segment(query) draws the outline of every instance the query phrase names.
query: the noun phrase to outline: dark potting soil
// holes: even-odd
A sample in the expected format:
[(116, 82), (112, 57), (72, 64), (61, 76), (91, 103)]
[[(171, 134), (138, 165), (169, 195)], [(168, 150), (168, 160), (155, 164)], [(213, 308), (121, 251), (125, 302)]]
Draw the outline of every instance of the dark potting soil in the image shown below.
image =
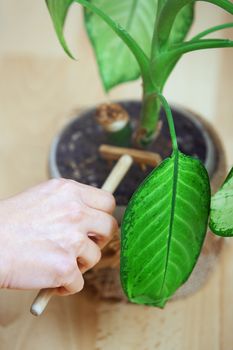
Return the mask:
[[(56, 156), (57, 166), (62, 177), (71, 179), (100, 188), (107, 177), (113, 166), (114, 165), (102, 159), (98, 151), (99, 145), (108, 143), (107, 136), (100, 125), (97, 124), (95, 118), (95, 109), (83, 113), (69, 124), (62, 134), (58, 146)], [(173, 109), (173, 113), (179, 148), (182, 153), (198, 158), (205, 164), (207, 147), (202, 132), (193, 121), (186, 117), (179, 111)], [(144, 172), (139, 165), (134, 164), (114, 194), (118, 205), (127, 205), (130, 198), (135, 190), (148, 174), (149, 174), (153, 168), (149, 167)], [(147, 149), (151, 151), (159, 153), (162, 159), (170, 156), (172, 149), (168, 125), (163, 109), (161, 115), (162, 127), (159, 135), (154, 142)], [(131, 118), (132, 126), (135, 131), (139, 119), (141, 106), (140, 102), (131, 101), (129, 102), (121, 102), (121, 104), (128, 112)]]

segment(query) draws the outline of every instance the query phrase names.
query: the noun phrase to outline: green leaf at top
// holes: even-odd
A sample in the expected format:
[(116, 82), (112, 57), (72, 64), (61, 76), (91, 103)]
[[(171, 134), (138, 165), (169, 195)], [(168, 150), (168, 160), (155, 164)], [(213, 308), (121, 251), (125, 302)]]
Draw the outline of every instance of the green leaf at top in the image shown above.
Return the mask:
[(208, 174), (202, 164), (197, 160), (176, 151), (173, 155), (162, 162), (160, 166), (150, 174), (134, 194), (126, 210), (122, 225), (121, 252), (121, 279), (123, 288), (130, 301), (137, 303), (163, 307), (166, 302), (181, 285), (187, 280), (197, 261), (206, 233), (210, 202), (210, 188)]
[[(168, 44), (175, 43), (183, 41), (189, 30), (193, 21), (194, 5), (196, 1), (190, 0), (162, 0), (160, 6), (160, 14), (156, 20), (156, 29), (154, 35), (153, 45), (163, 47), (167, 47)], [(152, 53), (159, 51), (157, 47), (152, 47)], [(154, 58), (152, 54), (152, 59)]]
[(190, 29), (193, 22), (194, 14), (194, 3), (184, 6), (178, 13), (173, 25), (169, 38), (169, 44), (178, 43), (183, 41), (187, 35)]
[(189, 31), (193, 22), (195, 2), (179, 0), (176, 1), (172, 0), (165, 0), (160, 8), (160, 14), (156, 20), (155, 29), (152, 43), (151, 58), (151, 68), (152, 78), (156, 85), (162, 88), (176, 64), (180, 58), (182, 54), (171, 55), (166, 58), (166, 54), (172, 49), (174, 45), (180, 44), (181, 46)]
[[(93, 46), (97, 59), (100, 72), (105, 89), (108, 90), (121, 83), (139, 78), (140, 70), (136, 60), (128, 48), (120, 38), (97, 16), (88, 10), (85, 10), (85, 20), (87, 31)], [(147, 55), (150, 55), (151, 43), (156, 15), (157, 4), (157, 0), (119, 0), (115, 1), (111, 0), (90, 0), (90, 2), (103, 11), (131, 35)]]
[(63, 33), (63, 29), (68, 10), (73, 1), (74, 0), (45, 0), (50, 14), (53, 21), (54, 27), (59, 40), (66, 53), (67, 53), (72, 59), (73, 57), (66, 43)]
[(218, 235), (227, 237), (229, 236), (233, 236), (233, 167), (230, 172), (222, 186), (218, 192), (212, 197), (211, 202), (210, 223), (210, 227), (213, 232)]

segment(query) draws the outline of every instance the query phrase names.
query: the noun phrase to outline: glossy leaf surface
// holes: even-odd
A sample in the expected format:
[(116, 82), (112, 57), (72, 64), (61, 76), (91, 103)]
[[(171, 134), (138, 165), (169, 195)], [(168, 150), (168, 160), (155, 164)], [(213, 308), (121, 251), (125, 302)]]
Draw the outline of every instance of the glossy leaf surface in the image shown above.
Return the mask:
[[(140, 76), (140, 71), (137, 63), (132, 54), (122, 40), (98, 17), (94, 13), (86, 11), (85, 20), (88, 34), (93, 45), (98, 63), (100, 72), (104, 85), (107, 90), (120, 83), (136, 79)], [(148, 0), (149, 1), (139, 0), (130, 0), (126, 1), (122, 0), (115, 2), (107, 0), (91, 0), (90, 2), (94, 4), (103, 11), (117, 23), (118, 23), (131, 35), (143, 50), (148, 57), (151, 53), (152, 38), (155, 23), (166, 1)], [(180, 42), (185, 38), (191, 26), (193, 19), (193, 4), (188, 4), (179, 11), (174, 22), (169, 38), (169, 44)]]
[(211, 202), (210, 229), (216, 234), (222, 236), (233, 236), (233, 167), (220, 190), (212, 197)]
[[(118, 84), (124, 82), (136, 79), (140, 76), (140, 70), (138, 64), (133, 55), (121, 39), (97, 16), (92, 12), (85, 10), (85, 19), (87, 31), (94, 48), (101, 76), (106, 90), (108, 90)], [(150, 55), (151, 43), (156, 15), (157, 4), (157, 0), (119, 0), (115, 1), (105, 0), (91, 0), (89, 1), (102, 10), (132, 36), (133, 38), (148, 56)]]
[[(88, 34), (93, 45), (103, 83), (106, 91), (120, 83), (136, 79), (140, 76), (141, 71), (139, 67), (138, 58), (135, 58), (135, 52), (141, 50), (145, 55), (149, 57), (151, 53), (151, 46), (155, 23), (166, 2), (165, 0), (160, 1), (156, 0), (121, 0), (117, 1), (101, 0), (91, 0), (86, 2), (77, 0), (46, 0), (47, 5), (59, 40), (64, 49), (69, 56), (73, 57), (68, 47), (63, 34), (64, 26), (68, 10), (72, 3), (79, 3), (85, 7), (89, 7), (85, 11), (85, 21)], [(187, 5), (178, 13), (172, 27), (169, 38), (169, 44), (182, 41), (186, 35), (192, 22), (193, 5)], [(128, 33), (132, 39), (131, 44), (131, 50), (125, 39)], [(105, 21), (98, 11), (96, 10), (101, 10), (105, 17)]]
[(199, 256), (206, 233), (210, 202), (210, 188), (208, 175), (206, 170), (200, 162), (177, 151), (173, 155), (162, 162), (160, 166), (151, 173), (134, 194), (126, 210), (122, 225), (121, 252), (121, 279), (123, 288), (130, 301), (137, 303), (163, 307), (166, 302), (181, 285), (186, 281), (193, 269)]

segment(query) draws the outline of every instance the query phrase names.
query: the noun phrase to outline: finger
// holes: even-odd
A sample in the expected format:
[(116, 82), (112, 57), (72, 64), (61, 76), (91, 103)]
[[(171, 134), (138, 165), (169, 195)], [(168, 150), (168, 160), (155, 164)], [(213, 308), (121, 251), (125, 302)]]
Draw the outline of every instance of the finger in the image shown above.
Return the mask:
[(84, 280), (81, 272), (77, 265), (73, 271), (72, 275), (67, 278), (67, 282), (64, 283), (64, 286), (57, 288), (56, 289), (57, 294), (64, 296), (74, 294), (82, 290), (84, 285)]
[(97, 237), (103, 241), (109, 241), (112, 237), (114, 233), (118, 230), (118, 226), (117, 222), (115, 218), (109, 214), (93, 209), (89, 209), (88, 213), (86, 214), (90, 217), (85, 220), (84, 227), (85, 232), (89, 234), (90, 233), (95, 233)]
[(102, 250), (113, 238), (116, 231), (114, 233), (109, 236), (104, 236), (94, 233), (88, 233), (88, 237), (96, 244), (97, 244), (100, 249)]
[(90, 269), (94, 266), (100, 261), (101, 257), (101, 251), (98, 245), (91, 240), (92, 239), (87, 238), (88, 241), (87, 242), (85, 246), (85, 249), (77, 256), (77, 260), (80, 271), (83, 273)]
[(90, 207), (94, 209), (96, 209), (112, 214), (115, 209), (115, 200), (113, 196), (113, 195), (106, 191), (82, 184), (80, 188), (79, 189), (81, 194), (81, 198), (84, 203), (85, 204)]
[(101, 236), (98, 236), (94, 233), (88, 233), (88, 235), (89, 239), (93, 241), (94, 243), (98, 245), (98, 247), (102, 250), (107, 244), (111, 239), (112, 237), (108, 238), (110, 239), (99, 237)]

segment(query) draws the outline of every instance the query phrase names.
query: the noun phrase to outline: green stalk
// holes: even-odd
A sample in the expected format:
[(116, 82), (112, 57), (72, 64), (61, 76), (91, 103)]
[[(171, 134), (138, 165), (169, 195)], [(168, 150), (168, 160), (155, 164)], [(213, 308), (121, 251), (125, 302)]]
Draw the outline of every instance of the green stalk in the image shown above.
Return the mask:
[(170, 134), (172, 142), (173, 151), (176, 152), (178, 151), (178, 146), (176, 134), (173, 117), (172, 114), (171, 109), (165, 97), (160, 93), (157, 94), (161, 102), (165, 111), (169, 127)]
[(158, 123), (160, 112), (161, 104), (155, 91), (151, 93), (144, 92), (143, 95), (141, 115), (140, 125), (137, 132), (137, 142), (140, 146), (144, 147), (151, 143), (154, 138), (156, 134), (156, 127)]
[[(161, 103), (165, 111), (166, 116), (168, 123), (170, 134), (172, 142), (172, 147), (174, 152), (178, 151), (178, 146), (176, 134), (173, 117), (172, 114), (171, 109), (167, 101), (163, 95), (159, 92), (154, 92), (148, 95), (147, 95), (144, 101), (149, 104), (145, 106), (149, 108), (157, 107), (161, 108)], [(153, 131), (155, 126), (152, 122), (153, 118), (155, 122), (155, 109), (149, 109), (149, 113), (152, 112), (151, 113), (151, 117), (149, 121), (149, 115), (148, 113), (148, 121), (146, 118), (145, 121), (147, 121), (146, 126), (146, 128), (150, 126)]]
[(159, 119), (159, 115), (161, 104), (161, 100), (154, 92), (162, 92), (167, 79), (180, 57), (167, 55), (168, 45), (168, 40), (177, 15), (182, 8), (186, 5), (191, 4), (194, 0), (182, 0), (180, 1), (168, 0), (163, 3), (159, 2), (160, 6), (155, 23), (154, 31), (152, 40), (150, 64), (150, 70), (153, 82), (153, 85), (157, 88), (144, 92), (144, 97), (141, 120), (141, 129), (145, 131), (147, 134), (142, 141), (142, 143), (147, 143), (151, 142), (156, 134), (156, 127)]
[(205, 36), (206, 36), (217, 31), (222, 30), (229, 28), (232, 28), (233, 26), (233, 22), (229, 22), (231, 23), (226, 23), (221, 25), (215, 26), (201, 32), (197, 35), (193, 37), (190, 41), (196, 41), (204, 37)]
[(225, 48), (233, 47), (233, 41), (226, 39), (201, 39), (203, 40), (194, 41), (192, 40), (178, 45), (174, 45), (173, 48), (168, 51), (167, 55), (171, 57), (172, 59), (175, 56), (179, 57), (184, 54), (190, 52), (203, 49)]

